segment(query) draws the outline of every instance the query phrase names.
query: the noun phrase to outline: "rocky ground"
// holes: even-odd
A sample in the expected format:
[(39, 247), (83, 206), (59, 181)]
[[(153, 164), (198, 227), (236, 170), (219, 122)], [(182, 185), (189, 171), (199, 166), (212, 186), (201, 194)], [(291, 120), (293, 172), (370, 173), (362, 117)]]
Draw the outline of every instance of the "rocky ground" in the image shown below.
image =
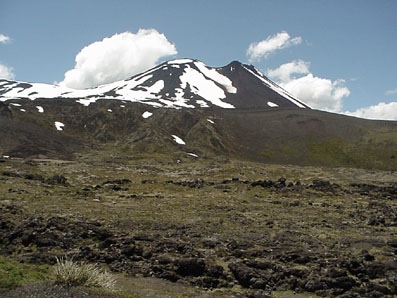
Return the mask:
[[(338, 297), (393, 297), (397, 292), (397, 173), (390, 171), (377, 171), (270, 165), (228, 160), (195, 160), (194, 156), (177, 159), (155, 156), (150, 159), (87, 155), (73, 161), (3, 159), (0, 164), (0, 255), (27, 263), (52, 265), (56, 257), (67, 256), (76, 260), (98, 263), (108, 268), (119, 277), (119, 289), (125, 295), (132, 297), (164, 297), (160, 293), (177, 297), (221, 297), (280, 297), (285, 290), (298, 295)], [(49, 281), (35, 286), (38, 290), (36, 296), (28, 296), (35, 291), (22, 288), (3, 291), (5, 297), (37, 297), (57, 286)], [(119, 295), (93, 292), (82, 289), (68, 289), (64, 297), (108, 297)]]

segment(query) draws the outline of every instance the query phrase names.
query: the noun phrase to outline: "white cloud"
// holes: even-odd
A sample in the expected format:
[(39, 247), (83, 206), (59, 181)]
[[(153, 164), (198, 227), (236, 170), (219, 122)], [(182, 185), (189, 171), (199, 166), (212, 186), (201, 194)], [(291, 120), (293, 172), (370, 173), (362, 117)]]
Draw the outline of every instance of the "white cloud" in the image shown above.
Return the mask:
[(394, 90), (387, 90), (385, 93), (385, 95), (389, 95), (387, 96), (392, 95), (396, 95), (397, 93), (397, 89), (392, 89)]
[(2, 34), (0, 34), (0, 43), (1, 43), (5, 44), (10, 42), (11, 40), (9, 37)]
[(284, 82), (290, 81), (293, 74), (309, 74), (310, 63), (302, 60), (294, 60), (294, 61), (287, 63), (283, 64), (277, 68), (272, 70), (273, 69), (268, 69), (267, 72), (268, 76), (269, 76), (273, 78), (277, 78), (279, 81)]
[(101, 41), (95, 42), (83, 48), (77, 55), (75, 59), (76, 63), (74, 68), (66, 72), (64, 80), (60, 84), (71, 88), (82, 89), (96, 86), (124, 79), (155, 66), (160, 58), (177, 54), (176, 46), (171, 44), (164, 35), (153, 29), (141, 29), (136, 33), (126, 32), (114, 35)]
[(301, 60), (294, 60), (294, 61), (284, 64), (275, 69), (269, 69), (266, 74), (274, 80), (290, 93), (304, 102), (313, 108), (333, 112), (340, 112), (342, 108), (342, 99), (350, 94), (349, 90), (345, 85), (345, 80), (337, 80), (333, 81), (329, 79), (317, 77), (312, 74), (309, 69), (310, 65), (309, 63)]
[(12, 68), (2, 64), (0, 64), (0, 78), (3, 79), (13, 80), (15, 77)]
[[(6, 79), (13, 80), (15, 77), (14, 73), (12, 68), (0, 63), (0, 79)], [(11, 40), (8, 36), (7, 36), (3, 34), (0, 34), (0, 44), (6, 44), (12, 41)]]
[(291, 38), (289, 34), (285, 31), (280, 32), (275, 35), (267, 37), (266, 39), (256, 43), (251, 43), (248, 48), (247, 53), (250, 62), (257, 60), (261, 58), (266, 58), (275, 51), (295, 45), (299, 44), (303, 41), (301, 37), (297, 37)]
[(359, 109), (354, 112), (345, 112), (344, 114), (357, 117), (369, 119), (395, 120), (397, 120), (397, 102), (393, 102), (387, 103), (382, 102), (378, 104), (373, 106), (362, 108)]

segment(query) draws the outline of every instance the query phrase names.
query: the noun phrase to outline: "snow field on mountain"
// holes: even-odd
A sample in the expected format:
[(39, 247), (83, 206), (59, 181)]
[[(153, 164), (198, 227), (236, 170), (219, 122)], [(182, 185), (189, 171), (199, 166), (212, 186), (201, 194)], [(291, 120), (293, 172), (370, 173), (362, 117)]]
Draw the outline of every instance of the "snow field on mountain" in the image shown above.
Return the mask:
[(58, 131), (62, 131), (64, 126), (65, 126), (62, 122), (56, 121), (55, 120), (55, 124), (54, 122), (56, 128)]
[(145, 111), (142, 115), (143, 118), (146, 119), (152, 116), (154, 114), (148, 111)]
[(186, 143), (179, 137), (175, 135), (172, 135), (174, 141), (178, 144), (182, 145), (186, 145)]
[(184, 64), (193, 62), (194, 60), (186, 58), (181, 58), (183, 59), (178, 59), (172, 60), (167, 62), (167, 64)]
[(270, 101), (268, 101), (267, 104), (269, 107), (277, 107), (280, 106)]
[(221, 100), (226, 97), (224, 91), (211, 80), (206, 79), (204, 75), (196, 70), (187, 65), (187, 66), (183, 74), (180, 78), (181, 82), (181, 88), (186, 89), (188, 82), (191, 87), (195, 87), (191, 91), (196, 94), (204, 98), (209, 101), (213, 104), (220, 107), (225, 108), (234, 108), (234, 106)]
[(204, 63), (198, 61), (194, 63), (200, 71), (201, 72), (207, 77), (216, 82), (224, 86), (229, 93), (237, 93), (237, 88), (234, 87), (231, 80), (225, 76), (221, 74), (214, 69), (210, 69), (206, 67)]
[(118, 90), (117, 89), (117, 93), (121, 95), (123, 100), (134, 102), (139, 101), (143, 102), (146, 101), (156, 99), (161, 99), (161, 96), (157, 94), (164, 88), (164, 82), (163, 80), (159, 80), (149, 87), (143, 86), (141, 88), (146, 90), (132, 90), (129, 88), (125, 88)]

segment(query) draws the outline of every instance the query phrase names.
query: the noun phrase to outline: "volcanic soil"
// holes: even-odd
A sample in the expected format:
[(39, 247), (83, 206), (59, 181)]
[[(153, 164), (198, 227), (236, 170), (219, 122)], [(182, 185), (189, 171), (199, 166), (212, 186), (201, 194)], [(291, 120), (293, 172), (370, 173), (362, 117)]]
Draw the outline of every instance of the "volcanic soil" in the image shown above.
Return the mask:
[[(175, 156), (152, 155), (132, 157), (101, 152), (80, 155), (75, 161), (32, 159), (2, 159), (0, 163), (0, 257), (33, 268), (47, 268), (48, 277), (2, 289), (0, 293), (3, 297), (310, 297), (392, 297), (397, 294), (397, 174), (392, 171), (281, 165), (258, 163), (219, 158), (205, 159), (187, 155)], [(57, 257), (67, 257), (77, 261), (101, 264), (113, 273), (117, 281), (117, 291), (111, 293), (100, 289), (68, 288), (55, 284), (51, 276), (51, 269)]]

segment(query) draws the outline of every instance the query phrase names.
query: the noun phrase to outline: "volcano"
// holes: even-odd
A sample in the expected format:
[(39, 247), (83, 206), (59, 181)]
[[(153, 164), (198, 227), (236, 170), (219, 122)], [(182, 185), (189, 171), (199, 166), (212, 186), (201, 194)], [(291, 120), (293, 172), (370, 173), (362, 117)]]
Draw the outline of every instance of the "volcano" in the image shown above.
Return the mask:
[(209, 67), (197, 60), (189, 59), (179, 59), (163, 63), (147, 71), (127, 79), (93, 88), (82, 90), (71, 89), (63, 86), (0, 80), (0, 100), (4, 101), (9, 99), (22, 98), (34, 100), (40, 98), (52, 98), (73, 99), (84, 105), (88, 105), (101, 99), (115, 99), (132, 102), (139, 102), (156, 107), (177, 108), (217, 107), (224, 108), (260, 108), (291, 107), (308, 108), (308, 106), (271, 81), (252, 65), (247, 65), (234, 61), (227, 65), (219, 68)]
[(396, 140), (397, 122), (369, 120), (315, 110), (290, 94), (265, 76), (253, 66), (234, 61), (223, 67), (209, 67), (195, 59), (178, 59), (163, 63), (147, 71), (123, 80), (89, 89), (77, 90), (58, 85), (0, 80), (0, 157), (74, 159), (82, 154), (94, 154), (100, 156), (124, 156), (127, 160), (136, 156), (147, 158), (161, 156), (166, 159), (228, 158), (268, 163), (375, 168), (392, 170), (397, 168), (397, 144)]

